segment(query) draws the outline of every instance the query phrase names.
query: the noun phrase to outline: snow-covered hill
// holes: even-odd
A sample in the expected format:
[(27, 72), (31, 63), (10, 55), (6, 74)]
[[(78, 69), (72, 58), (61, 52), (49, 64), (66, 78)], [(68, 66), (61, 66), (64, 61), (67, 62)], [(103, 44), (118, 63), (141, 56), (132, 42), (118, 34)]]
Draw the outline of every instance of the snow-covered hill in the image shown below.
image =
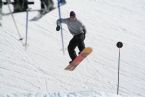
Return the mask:
[[(0, 27), (0, 97), (17, 97), (24, 94), (31, 97), (32, 95), (38, 97), (37, 95), (40, 95), (40, 97), (84, 97), (116, 97), (117, 82), (118, 56), (118, 49), (115, 44), (119, 41), (122, 41), (124, 45), (121, 49), (120, 74), (120, 89), (119, 94), (123, 97), (144, 97), (145, 91), (145, 59), (144, 61), (145, 53), (145, 11), (145, 0), (67, 0), (67, 4), (61, 7), (62, 13), (62, 18), (68, 17), (71, 10), (75, 11), (77, 16), (86, 26), (87, 30), (87, 34), (85, 42), (86, 46), (93, 47), (93, 53), (85, 60), (72, 72), (64, 70), (70, 60), (67, 51), (67, 49), (64, 56), (62, 52), (61, 34), (55, 30), (56, 26), (56, 21), (58, 18), (58, 11), (57, 9), (51, 12), (38, 21), (29, 21), (28, 40), (28, 45), (26, 49), (24, 45), (25, 39), (25, 27), (26, 13), (22, 13), (14, 14), (19, 30), (24, 40), (19, 42), (19, 36), (12, 20), (11, 15), (3, 16), (2, 27)], [(63, 25), (64, 44), (66, 49), (67, 47), (69, 41), (72, 37), (67, 28), (66, 25)], [(29, 12), (29, 19), (30, 19), (37, 15), (37, 11)], [(4, 5), (3, 10), (4, 12), (8, 12), (8, 7)], [(39, 10), (38, 3), (32, 7)]]

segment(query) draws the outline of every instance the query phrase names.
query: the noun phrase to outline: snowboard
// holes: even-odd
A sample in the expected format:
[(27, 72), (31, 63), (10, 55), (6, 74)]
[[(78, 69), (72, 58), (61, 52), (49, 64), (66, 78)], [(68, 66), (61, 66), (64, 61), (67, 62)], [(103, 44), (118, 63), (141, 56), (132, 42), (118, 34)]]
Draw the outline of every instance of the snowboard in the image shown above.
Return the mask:
[(73, 71), (85, 58), (92, 52), (92, 48), (91, 47), (87, 47), (74, 59), (75, 60), (71, 62), (65, 69), (66, 70)]
[(36, 21), (40, 19), (46, 14), (48, 13), (46, 12), (44, 13), (40, 13), (36, 16), (29, 20), (32, 21)]
[(39, 20), (48, 13), (49, 13), (53, 10), (57, 8), (54, 8), (48, 11), (42, 12), (40, 12), (44, 10), (39, 10), (37, 15), (31, 19), (29, 20), (32, 21), (38, 21)]

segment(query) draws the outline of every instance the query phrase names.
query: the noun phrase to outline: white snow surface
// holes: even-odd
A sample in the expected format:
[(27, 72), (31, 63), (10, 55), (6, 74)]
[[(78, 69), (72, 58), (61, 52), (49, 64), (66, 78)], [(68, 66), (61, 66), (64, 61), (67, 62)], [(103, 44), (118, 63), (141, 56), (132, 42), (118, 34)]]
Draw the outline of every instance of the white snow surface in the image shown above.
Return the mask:
[[(23, 38), (23, 41), (19, 41), (19, 36), (12, 20), (11, 15), (3, 16), (2, 25), (0, 28), (0, 97), (144, 97), (145, 91), (145, 23), (145, 0), (67, 0), (67, 4), (61, 7), (62, 17), (64, 18), (68, 17), (71, 10), (75, 11), (77, 18), (81, 20), (85, 25), (87, 29), (87, 33), (85, 41), (86, 47), (93, 47), (93, 52), (73, 71), (68, 71), (64, 70), (70, 60), (67, 50), (67, 46), (72, 36), (69, 32), (66, 25), (62, 25), (63, 27), (63, 34), (65, 50), (65, 54), (62, 53), (61, 33), (55, 30), (56, 26), (56, 21), (58, 18), (58, 10), (56, 9), (46, 15), (38, 21), (29, 21), (28, 39), (28, 43), (27, 47), (23, 46), (26, 39), (25, 36), (26, 12), (14, 14), (18, 28)], [(123, 41), (123, 46), (120, 50), (120, 86), (119, 95), (116, 94), (117, 89), (118, 65), (118, 60), (119, 50), (116, 46), (117, 41)], [(36, 1), (36, 5), (31, 5), (32, 9), (38, 9), (40, 8), (38, 0), (33, 0)], [(29, 12), (29, 19), (30, 19), (37, 15), (37, 11)], [(3, 6), (3, 12), (8, 12), (8, 6)], [(75, 50), (78, 52), (78, 49)]]

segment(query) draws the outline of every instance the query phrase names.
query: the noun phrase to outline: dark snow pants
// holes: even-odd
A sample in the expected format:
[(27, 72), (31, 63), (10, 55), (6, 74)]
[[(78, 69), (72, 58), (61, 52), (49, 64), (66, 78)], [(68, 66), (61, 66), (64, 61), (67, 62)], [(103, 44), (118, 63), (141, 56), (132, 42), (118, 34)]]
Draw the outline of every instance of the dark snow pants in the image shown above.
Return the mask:
[(41, 8), (42, 10), (45, 9), (45, 5), (47, 7), (48, 11), (53, 9), (54, 5), (54, 4), (53, 0), (40, 0), (41, 2)]
[(28, 7), (28, 0), (14, 0), (14, 12), (19, 12), (26, 11)]
[(71, 59), (74, 60), (77, 55), (76, 54), (75, 49), (77, 46), (80, 52), (85, 48), (85, 46), (84, 42), (85, 36), (82, 32), (81, 34), (75, 35), (70, 41), (68, 47), (68, 52)]

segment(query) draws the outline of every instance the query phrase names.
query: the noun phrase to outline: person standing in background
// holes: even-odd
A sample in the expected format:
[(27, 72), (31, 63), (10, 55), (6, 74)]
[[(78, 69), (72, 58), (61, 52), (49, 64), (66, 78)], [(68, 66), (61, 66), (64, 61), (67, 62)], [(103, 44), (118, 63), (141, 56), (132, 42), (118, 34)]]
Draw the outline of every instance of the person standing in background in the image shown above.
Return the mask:
[(14, 12), (19, 12), (26, 11), (28, 7), (28, 0), (14, 0)]
[(53, 0), (40, 0), (41, 4), (41, 11), (39, 12), (44, 13), (46, 13), (52, 10), (53, 8), (54, 10), (54, 4)]

